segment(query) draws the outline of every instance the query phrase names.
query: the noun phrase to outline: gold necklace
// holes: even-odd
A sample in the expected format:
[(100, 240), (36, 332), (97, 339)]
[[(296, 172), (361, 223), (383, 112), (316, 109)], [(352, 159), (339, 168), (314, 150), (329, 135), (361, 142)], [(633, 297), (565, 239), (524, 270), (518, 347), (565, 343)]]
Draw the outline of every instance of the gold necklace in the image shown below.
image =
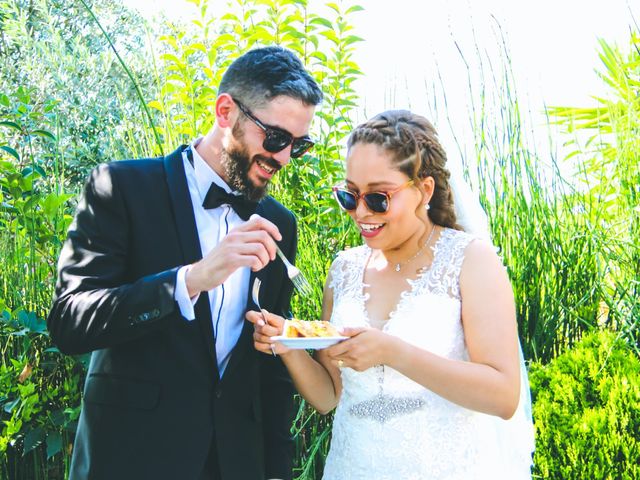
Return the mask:
[(407, 260), (400, 262), (396, 263), (394, 268), (396, 272), (400, 272), (402, 266), (410, 262), (419, 256), (429, 244), (434, 233), (435, 232), (436, 224), (434, 224), (430, 233), (426, 241), (423, 246), (419, 249), (417, 253)]

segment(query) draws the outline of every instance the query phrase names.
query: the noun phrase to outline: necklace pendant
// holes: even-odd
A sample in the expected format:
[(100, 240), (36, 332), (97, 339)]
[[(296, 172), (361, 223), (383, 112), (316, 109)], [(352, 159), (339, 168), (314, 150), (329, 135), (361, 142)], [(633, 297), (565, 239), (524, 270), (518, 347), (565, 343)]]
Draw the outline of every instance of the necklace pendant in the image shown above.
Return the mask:
[(400, 272), (401, 267), (400, 263), (396, 263), (395, 267), (395, 271), (398, 272)]

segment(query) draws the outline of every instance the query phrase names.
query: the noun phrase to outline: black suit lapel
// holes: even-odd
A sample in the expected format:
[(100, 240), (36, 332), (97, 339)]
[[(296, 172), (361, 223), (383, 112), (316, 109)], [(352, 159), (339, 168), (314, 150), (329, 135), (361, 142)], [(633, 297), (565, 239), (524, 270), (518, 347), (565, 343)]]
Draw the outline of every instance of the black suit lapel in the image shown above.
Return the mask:
[[(183, 163), (182, 152), (186, 146), (182, 146), (164, 158), (164, 164), (169, 192), (173, 209), (173, 215), (185, 265), (191, 264), (201, 259), (202, 255), (195, 219)], [(201, 328), (204, 340), (211, 355), (216, 373), (217, 365), (213, 328), (208, 294), (202, 292), (195, 306), (196, 320)]]

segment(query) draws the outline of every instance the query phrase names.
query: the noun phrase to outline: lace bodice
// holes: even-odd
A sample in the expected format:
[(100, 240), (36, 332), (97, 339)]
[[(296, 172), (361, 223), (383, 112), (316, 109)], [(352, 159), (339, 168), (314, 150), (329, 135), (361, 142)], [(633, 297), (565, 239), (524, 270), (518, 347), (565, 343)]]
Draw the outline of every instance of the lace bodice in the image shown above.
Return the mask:
[[(523, 478), (506, 473), (507, 467), (499, 457), (501, 453), (491, 446), (491, 435), (495, 435), (495, 430), (486, 426), (496, 418), (466, 409), (446, 400), (389, 367), (378, 366), (360, 373), (347, 367), (341, 370), (343, 389), (334, 419), (331, 448), (326, 462), (324, 480), (389, 479), (466, 479)], [(461, 320), (459, 280), (466, 246), (474, 239), (469, 234), (445, 228), (435, 246), (432, 265), (410, 283), (383, 328), (385, 332), (445, 358), (461, 360), (468, 360)], [(371, 251), (366, 245), (341, 252), (332, 266), (330, 284), (334, 294), (331, 322), (338, 326), (369, 326), (365, 304), (368, 300), (367, 285), (363, 284), (364, 270)]]

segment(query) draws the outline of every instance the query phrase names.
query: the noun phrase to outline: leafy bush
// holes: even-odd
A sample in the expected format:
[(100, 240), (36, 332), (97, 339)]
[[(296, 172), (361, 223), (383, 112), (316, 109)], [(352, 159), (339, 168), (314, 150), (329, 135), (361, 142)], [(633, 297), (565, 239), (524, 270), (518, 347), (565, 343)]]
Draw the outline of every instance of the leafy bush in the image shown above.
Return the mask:
[(529, 371), (533, 398), (533, 412), (536, 430), (535, 472), (543, 479), (613, 479), (630, 480), (640, 478), (640, 360), (630, 347), (615, 333), (608, 331), (596, 331), (585, 336), (580, 342), (545, 366), (534, 363)]

